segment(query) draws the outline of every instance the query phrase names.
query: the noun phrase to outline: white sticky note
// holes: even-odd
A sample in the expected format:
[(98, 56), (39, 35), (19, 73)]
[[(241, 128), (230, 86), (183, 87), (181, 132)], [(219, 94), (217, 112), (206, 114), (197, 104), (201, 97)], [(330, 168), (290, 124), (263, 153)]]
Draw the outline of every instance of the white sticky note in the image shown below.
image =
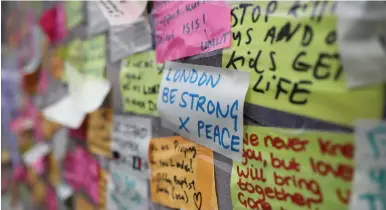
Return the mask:
[(152, 45), (151, 29), (147, 20), (142, 17), (139, 21), (129, 25), (118, 26), (116, 27), (111, 27), (109, 31), (109, 38), (110, 44), (108, 48), (110, 57), (110, 60), (114, 62), (121, 59), (126, 58), (126, 57), (135, 53), (140, 52), (151, 49)]
[(110, 167), (111, 175), (108, 179), (107, 194), (107, 209), (111, 210), (130, 209), (147, 209), (147, 204), (149, 200), (148, 193), (148, 186), (147, 181), (124, 171), (122, 171), (116, 168)]
[(338, 41), (341, 59), (347, 82), (348, 87), (352, 88), (379, 83), (386, 81), (386, 3), (379, 1), (339, 1), (337, 8), (338, 23), (337, 32)]
[(111, 146), (113, 151), (118, 151), (122, 155), (134, 155), (141, 156), (147, 159), (149, 145), (151, 138), (151, 119), (140, 117), (131, 116), (123, 115), (114, 115), (113, 121), (112, 142)]
[(69, 138), (68, 135), (68, 129), (66, 128), (61, 128), (60, 130), (56, 132), (52, 140), (53, 154), (56, 161), (61, 162), (65, 156), (66, 155)]
[(51, 146), (45, 143), (40, 143), (38, 144), (37, 144), (30, 149), (23, 155), (23, 159), (26, 165), (31, 166), (37, 161), (47, 154), (51, 151)]
[(64, 200), (70, 197), (74, 192), (72, 188), (69, 185), (62, 183), (60, 185), (56, 187), (56, 192), (58, 196), (58, 197), (60, 200)]
[(355, 133), (355, 161), (356, 165), (350, 202), (350, 210), (381, 209), (385, 209), (386, 207), (386, 149), (386, 122), (373, 120), (361, 120), (356, 122)]
[(68, 62), (65, 65), (65, 72), (68, 79), (69, 94), (56, 103), (43, 109), (43, 113), (46, 118), (50, 120), (66, 126), (72, 128), (77, 128), (81, 125), (87, 113), (93, 112), (101, 106), (111, 87), (110, 81), (102, 78), (86, 77), (82, 75), (72, 66)]
[(109, 22), (112, 26), (129, 24), (134, 22), (138, 20), (138, 19), (142, 14), (145, 10), (147, 2), (146, 0), (140, 1), (120, 1), (100, 0), (102, 1), (97, 1), (97, 4), (100, 9), (105, 17), (107, 18)]
[(86, 28), (86, 32), (88, 36), (91, 36), (102, 33), (106, 31), (107, 31), (110, 26), (108, 21), (106, 17), (102, 14), (102, 12), (97, 5), (97, 1), (87, 1), (86, 4), (87, 15), (86, 19), (87, 23)]
[(168, 128), (184, 137), (209, 148), (234, 160), (241, 162), (243, 141), (243, 110), (245, 97), (249, 83), (249, 72), (229, 70), (220, 68), (171, 62), (167, 62), (164, 70), (157, 104), (157, 108), (164, 127)]
[(86, 113), (76, 108), (75, 101), (68, 95), (67, 95), (59, 101), (43, 109), (43, 114), (48, 120), (59, 123), (60, 124), (70, 128), (75, 128), (73, 129), (80, 127), (86, 115)]

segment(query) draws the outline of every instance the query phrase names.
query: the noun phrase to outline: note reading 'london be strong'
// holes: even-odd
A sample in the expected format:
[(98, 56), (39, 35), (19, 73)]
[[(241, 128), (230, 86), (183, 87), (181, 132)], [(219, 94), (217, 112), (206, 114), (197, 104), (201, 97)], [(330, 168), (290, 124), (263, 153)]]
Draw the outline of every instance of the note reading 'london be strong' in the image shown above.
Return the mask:
[(249, 84), (249, 73), (236, 71), (231, 71), (213, 67), (167, 62), (164, 71), (157, 105), (159, 113), (162, 119), (162, 125), (191, 140), (196, 142), (237, 161), (241, 160), (243, 125), (243, 108), (245, 95)]

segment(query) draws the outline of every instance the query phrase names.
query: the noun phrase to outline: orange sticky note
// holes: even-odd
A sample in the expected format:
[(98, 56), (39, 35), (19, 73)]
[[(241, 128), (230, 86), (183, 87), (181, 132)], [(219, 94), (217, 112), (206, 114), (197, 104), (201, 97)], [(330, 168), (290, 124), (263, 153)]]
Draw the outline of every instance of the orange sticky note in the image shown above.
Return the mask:
[(77, 194), (75, 198), (75, 210), (93, 210), (95, 209), (91, 202), (86, 199), (83, 195), (79, 194)]
[(90, 114), (88, 119), (87, 138), (89, 150), (93, 153), (107, 157), (111, 157), (111, 139), (112, 117), (112, 109), (101, 108)]
[(180, 136), (172, 136), (174, 137), (159, 138), (151, 140), (149, 155), (152, 172), (151, 177), (151, 196), (153, 202), (170, 207), (170, 208), (203, 210), (210, 209), (218, 209), (216, 194), (212, 192), (215, 186), (214, 173), (213, 152), (207, 148), (187, 140)]

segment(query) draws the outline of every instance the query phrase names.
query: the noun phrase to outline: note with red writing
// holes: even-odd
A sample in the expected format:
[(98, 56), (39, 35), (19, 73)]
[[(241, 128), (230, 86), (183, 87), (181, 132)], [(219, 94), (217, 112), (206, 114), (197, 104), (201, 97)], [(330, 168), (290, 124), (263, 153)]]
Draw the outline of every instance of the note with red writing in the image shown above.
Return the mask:
[(369, 120), (361, 120), (356, 122), (355, 137), (356, 150), (355, 153), (355, 174), (353, 184), (353, 190), (350, 202), (350, 210), (379, 210), (386, 209), (386, 125), (385, 121)]
[(165, 1), (163, 2), (155, 2), (154, 16), (156, 33), (156, 50), (157, 62), (169, 61), (185, 57), (212, 51), (218, 49), (229, 47), (231, 43), (231, 24), (230, 7), (222, 1)]
[(217, 198), (213, 190), (215, 186), (213, 160), (213, 152), (210, 150), (193, 142), (187, 140), (180, 136), (153, 139), (149, 148), (152, 173), (151, 180), (151, 196), (153, 202), (172, 208), (176, 209), (214, 210), (218, 209), (217, 202)]
[(348, 210), (352, 179), (354, 174), (353, 157), (354, 153), (353, 136), (349, 134), (315, 131), (304, 131), (300, 133), (296, 130), (253, 126), (245, 126), (243, 157), (241, 163), (233, 162), (231, 181), (231, 193), (234, 209), (292, 210), (327, 209), (333, 209)]

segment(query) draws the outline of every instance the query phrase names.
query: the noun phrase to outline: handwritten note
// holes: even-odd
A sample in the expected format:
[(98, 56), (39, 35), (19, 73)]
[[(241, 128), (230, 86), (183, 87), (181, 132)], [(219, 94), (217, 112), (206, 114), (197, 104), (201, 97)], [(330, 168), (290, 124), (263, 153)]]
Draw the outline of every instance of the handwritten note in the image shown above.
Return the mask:
[(66, 16), (67, 26), (68, 29), (70, 30), (83, 21), (83, 10), (84, 2), (82, 1), (65, 1), (64, 3)]
[(355, 174), (353, 184), (353, 192), (350, 201), (350, 210), (381, 210), (386, 208), (386, 128), (386, 124), (384, 121), (368, 120), (361, 120), (356, 122), (355, 137), (356, 141), (355, 160), (356, 163), (355, 168)]
[(130, 56), (127, 59), (123, 60), (120, 73), (120, 83), (123, 107), (124, 111), (133, 112), (139, 114), (145, 114), (157, 116), (157, 101), (162, 74), (163, 66), (155, 63), (155, 51), (147, 51), (149, 52), (140, 53)]
[(132, 173), (136, 173), (139, 177), (143, 177), (147, 178), (149, 175), (148, 153), (149, 149), (149, 144), (151, 137), (151, 120), (146, 118), (140, 117), (129, 116), (119, 115), (115, 115), (114, 118), (111, 149), (115, 160), (115, 164), (120, 166), (125, 169), (131, 169)]
[(151, 196), (153, 202), (173, 208), (184, 209), (195, 209), (199, 210), (210, 209), (218, 209), (217, 202), (211, 202), (217, 200), (216, 195), (212, 193), (215, 185), (214, 174), (213, 152), (212, 151), (193, 142), (187, 140), (179, 136), (153, 139), (150, 146), (150, 159), (152, 171), (151, 184)]
[(110, 149), (111, 145), (112, 115), (112, 110), (110, 109), (101, 108), (89, 114), (87, 127), (87, 140), (89, 149), (92, 153), (105, 156), (107, 157), (111, 157), (111, 151)]
[(138, 21), (132, 24), (118, 27), (114, 27), (110, 28), (109, 33), (109, 46), (108, 48), (111, 62), (115, 62), (135, 53), (144, 51), (152, 48), (152, 44), (151, 29), (148, 20), (143, 18)]
[(149, 197), (147, 180), (129, 173), (125, 170), (120, 170), (120, 167), (114, 167), (114, 164), (110, 166), (111, 175), (108, 180), (107, 193), (107, 209), (112, 210), (147, 209), (148, 197)]
[(301, 210), (316, 209), (338, 209), (347, 210), (350, 196), (352, 179), (354, 174), (353, 157), (354, 153), (353, 136), (349, 134), (315, 131), (304, 131), (300, 133), (296, 130), (253, 126), (245, 126), (243, 157), (241, 163), (234, 162), (231, 177), (231, 190), (232, 202), (235, 209), (263, 209), (288, 210), (297, 209)]
[(147, 1), (117, 1), (104, 0), (100, 1), (96, 1), (99, 8), (112, 26), (122, 25), (126, 25), (134, 22), (138, 20), (138, 19), (145, 10), (146, 9)]
[(353, 120), (360, 118), (373, 118), (377, 119), (381, 118), (384, 93), (381, 86), (374, 86), (353, 90), (347, 90), (336, 38), (336, 18), (333, 14), (335, 2), (331, 1), (320, 3), (315, 3), (311, 1), (294, 2), (266, 1), (260, 1), (249, 4), (237, 3), (232, 4), (232, 21), (233, 43), (231, 48), (223, 51), (222, 61), (225, 68), (247, 70), (252, 73), (248, 92), (246, 98), (246, 102), (283, 111), (345, 125), (352, 125)]
[(249, 83), (249, 74), (244, 72), (224, 70), (220, 68), (169, 62), (166, 63), (157, 106), (160, 115), (162, 119), (162, 125), (172, 130), (189, 139), (207, 147), (234, 160), (240, 161), (242, 154), (243, 114), (244, 99)]
[(229, 47), (231, 43), (230, 22), (230, 7), (222, 1), (159, 1), (155, 3), (154, 15), (156, 35), (156, 47), (157, 61), (161, 63), (168, 61), (212, 51), (218, 49)]

